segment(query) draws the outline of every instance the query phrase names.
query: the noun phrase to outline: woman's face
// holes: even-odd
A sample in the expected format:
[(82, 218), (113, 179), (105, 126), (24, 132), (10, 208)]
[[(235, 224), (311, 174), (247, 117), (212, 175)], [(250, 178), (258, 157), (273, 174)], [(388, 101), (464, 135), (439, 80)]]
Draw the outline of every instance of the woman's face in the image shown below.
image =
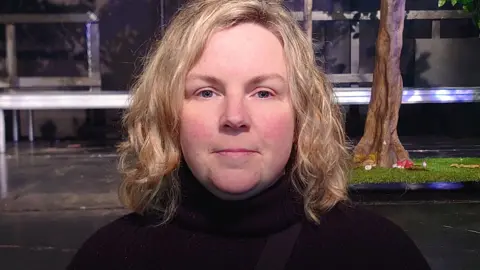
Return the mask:
[(187, 75), (185, 94), (181, 116), (180, 141), (184, 158), (194, 175), (210, 192), (223, 199), (244, 199), (256, 194), (273, 184), (282, 174), (291, 154), (294, 137), (294, 127), (295, 119), (288, 86), (286, 64), (281, 43), (269, 30), (254, 24), (241, 24), (234, 27), (214, 33), (207, 43), (204, 51), (199, 61)]

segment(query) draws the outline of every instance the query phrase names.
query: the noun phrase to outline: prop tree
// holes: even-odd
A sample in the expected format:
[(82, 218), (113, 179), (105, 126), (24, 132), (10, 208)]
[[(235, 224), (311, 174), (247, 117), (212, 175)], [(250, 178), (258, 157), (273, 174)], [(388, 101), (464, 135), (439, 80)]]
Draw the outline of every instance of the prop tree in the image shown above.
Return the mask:
[(405, 0), (381, 0), (380, 16), (380, 24), (376, 44), (376, 50), (375, 65), (371, 95), (363, 137), (354, 149), (354, 160), (358, 165), (367, 162), (380, 167), (386, 167), (390, 168), (398, 162), (405, 162), (409, 161), (409, 154), (404, 148), (398, 136), (397, 130), (397, 126), (402, 98), (403, 83), (400, 68), (400, 59), (403, 42), (403, 34), (405, 14)]

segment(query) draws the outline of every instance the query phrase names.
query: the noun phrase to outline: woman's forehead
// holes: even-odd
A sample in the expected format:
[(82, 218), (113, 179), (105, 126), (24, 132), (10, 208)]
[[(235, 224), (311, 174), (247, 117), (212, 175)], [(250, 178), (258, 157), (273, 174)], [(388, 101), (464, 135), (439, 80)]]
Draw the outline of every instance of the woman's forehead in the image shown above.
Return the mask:
[(287, 71), (283, 47), (278, 38), (269, 30), (259, 25), (246, 23), (214, 32), (211, 37), (207, 40), (206, 44), (199, 60), (190, 71), (189, 74), (197, 74), (223, 76), (234, 76), (256, 77), (261, 76), (280, 77), (286, 80)]

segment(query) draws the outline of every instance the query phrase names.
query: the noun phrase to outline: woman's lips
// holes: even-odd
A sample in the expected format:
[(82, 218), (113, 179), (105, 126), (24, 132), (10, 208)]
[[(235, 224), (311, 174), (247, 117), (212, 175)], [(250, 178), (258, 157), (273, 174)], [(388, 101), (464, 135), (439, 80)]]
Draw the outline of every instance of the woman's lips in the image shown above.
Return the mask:
[(259, 152), (253, 150), (240, 148), (232, 148), (230, 149), (224, 149), (216, 151), (214, 152), (217, 154), (225, 156), (237, 157), (251, 155)]
[(256, 152), (254, 151), (249, 149), (239, 148), (230, 148), (226, 149), (222, 149), (216, 152)]

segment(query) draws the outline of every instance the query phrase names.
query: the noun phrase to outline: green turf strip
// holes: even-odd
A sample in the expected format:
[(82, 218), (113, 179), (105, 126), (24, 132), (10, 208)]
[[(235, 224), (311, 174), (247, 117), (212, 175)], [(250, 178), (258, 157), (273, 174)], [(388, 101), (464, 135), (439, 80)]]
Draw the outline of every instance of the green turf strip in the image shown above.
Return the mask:
[(425, 160), (427, 164), (427, 170), (409, 170), (393, 168), (389, 169), (385, 168), (374, 168), (368, 171), (363, 168), (357, 168), (353, 170), (352, 178), (350, 184), (384, 183), (405, 183), (416, 184), (436, 182), (459, 182), (480, 181), (480, 168), (456, 168), (449, 166), (452, 164), (457, 164), (472, 165), (476, 164), (480, 165), (480, 158), (428, 158), (424, 159), (414, 159), (415, 165), (421, 166), (422, 162)]

